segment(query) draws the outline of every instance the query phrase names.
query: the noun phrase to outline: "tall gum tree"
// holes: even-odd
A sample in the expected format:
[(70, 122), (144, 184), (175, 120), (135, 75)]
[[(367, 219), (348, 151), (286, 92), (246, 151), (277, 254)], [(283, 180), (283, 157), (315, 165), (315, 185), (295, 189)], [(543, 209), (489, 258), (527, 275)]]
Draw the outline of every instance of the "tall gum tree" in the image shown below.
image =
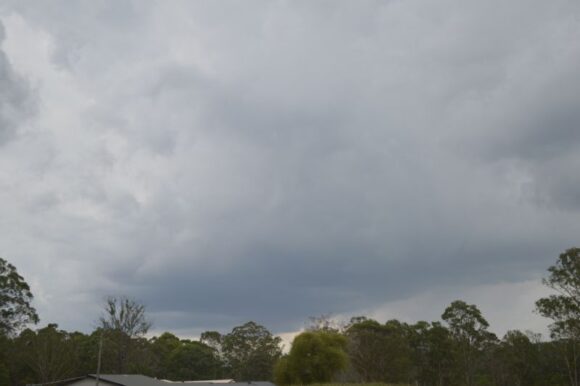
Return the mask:
[(39, 319), (35, 309), (32, 305), (33, 296), (28, 285), (22, 276), (19, 275), (15, 267), (0, 257), (0, 335), (12, 335), (17, 332), (28, 324), (34, 324), (38, 323)]
[(446, 309), (441, 318), (448, 323), (450, 332), (456, 343), (457, 350), (465, 384), (468, 386), (473, 386), (477, 362), (480, 355), (488, 343), (497, 341), (497, 337), (492, 333), (488, 331), (489, 324), (483, 316), (480, 310), (475, 305), (471, 305), (461, 300), (453, 301)]
[(223, 337), (222, 342), (223, 357), (232, 376), (238, 381), (262, 381), (271, 380), (272, 376), (272, 370), (274, 365), (281, 355), (281, 339), (272, 335), (265, 327), (251, 321), (243, 325), (235, 327), (231, 332)]
[(554, 321), (550, 326), (552, 340), (559, 342), (567, 368), (570, 385), (579, 386), (580, 336), (580, 248), (571, 248), (559, 255), (556, 264), (548, 268), (549, 276), (542, 280), (544, 284), (556, 292), (548, 297), (539, 299), (536, 303), (536, 309), (541, 315)]
[(100, 326), (103, 330), (107, 342), (109, 343), (107, 348), (113, 352), (116, 362), (114, 370), (119, 373), (123, 373), (127, 371), (131, 361), (131, 356), (134, 345), (138, 338), (145, 336), (152, 324), (146, 315), (145, 306), (133, 299), (124, 296), (116, 297), (110, 296), (106, 300), (103, 314), (100, 319)]

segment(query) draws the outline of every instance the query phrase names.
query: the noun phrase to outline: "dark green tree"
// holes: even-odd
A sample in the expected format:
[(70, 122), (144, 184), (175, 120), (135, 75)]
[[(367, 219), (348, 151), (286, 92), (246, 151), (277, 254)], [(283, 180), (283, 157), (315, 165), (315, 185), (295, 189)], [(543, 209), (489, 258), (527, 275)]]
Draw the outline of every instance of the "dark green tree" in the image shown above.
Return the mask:
[(455, 379), (456, 367), (454, 344), (449, 330), (438, 322), (429, 323), (424, 321), (421, 321), (409, 327), (410, 331), (409, 342), (412, 350), (413, 372), (416, 382), (421, 386), (439, 386), (452, 385)]
[(475, 305), (470, 305), (460, 300), (452, 302), (446, 309), (441, 318), (447, 322), (452, 336), (454, 339), (455, 343), (463, 380), (466, 386), (470, 386), (474, 385), (474, 377), (477, 369), (478, 361), (483, 351), (488, 344), (497, 340), (494, 334), (488, 331), (489, 324)]
[(411, 351), (408, 339), (407, 326), (396, 320), (391, 320), (382, 325), (374, 320), (357, 318), (351, 321), (345, 333), (348, 338), (348, 353), (352, 367), (359, 375), (361, 380), (365, 382), (378, 382), (401, 383), (406, 382), (410, 379), (411, 363)]
[(170, 365), (170, 354), (181, 345), (180, 339), (176, 336), (169, 332), (165, 332), (158, 337), (154, 337), (149, 340), (149, 347), (155, 361), (153, 372), (157, 378), (174, 380), (168, 369)]
[(567, 369), (570, 385), (578, 386), (580, 381), (579, 371), (580, 363), (580, 248), (570, 248), (560, 255), (555, 265), (548, 268), (549, 276), (542, 282), (557, 293), (548, 297), (539, 299), (536, 303), (536, 309), (541, 315), (554, 321), (550, 327), (552, 339), (559, 342)]
[(517, 330), (513, 330), (507, 332), (493, 354), (496, 365), (496, 383), (503, 385), (524, 386), (533, 385), (537, 374), (538, 362), (538, 342), (534, 343), (530, 338), (531, 334), (526, 334)]
[(0, 385), (9, 385), (10, 383), (10, 377), (8, 368), (5, 363), (6, 362), (0, 362)]
[(146, 316), (144, 305), (134, 300), (127, 297), (114, 297), (110, 296), (106, 301), (103, 314), (100, 319), (100, 325), (105, 336), (106, 348), (108, 354), (115, 358), (115, 364), (113, 371), (119, 373), (125, 373), (131, 365), (131, 356), (137, 339), (143, 337), (148, 331), (152, 324)]
[(63, 330), (59, 330), (57, 324), (49, 324), (49, 325), (36, 331), (28, 330), (23, 331), (16, 340), (15, 343), (19, 350), (20, 358), (23, 362), (35, 375), (35, 383), (45, 383), (68, 378), (76, 375), (77, 361), (73, 344), (69, 333)]
[(539, 358), (537, 362), (537, 368), (535, 373), (534, 386), (564, 386), (570, 384), (567, 367), (565, 361), (562, 360), (562, 342), (552, 341), (547, 342), (540, 342), (535, 344), (538, 351)]
[(18, 273), (15, 267), (0, 257), (0, 335), (12, 335), (28, 324), (34, 324), (38, 323), (39, 319), (35, 309), (31, 304), (33, 297), (29, 286), (22, 277)]
[(217, 356), (223, 362), (223, 351), (222, 347), (223, 343), (223, 336), (217, 331), (206, 331), (201, 334), (200, 338), (200, 342), (205, 344), (214, 349)]
[(93, 373), (95, 372), (97, 364), (97, 359), (100, 334), (100, 329), (88, 335), (80, 332), (75, 332), (69, 333), (69, 338), (71, 342), (76, 360), (75, 371), (75, 375), (81, 375)]
[(221, 363), (217, 357), (214, 349), (200, 342), (190, 341), (182, 341), (179, 346), (172, 350), (168, 358), (167, 365), (167, 370), (168, 378), (175, 381), (218, 379), (221, 375)]
[(9, 356), (10, 358), (9, 352), (12, 342), (7, 336), (0, 334), (0, 385), (10, 385), (10, 379)]
[(243, 325), (235, 327), (231, 332), (223, 337), (222, 346), (223, 356), (227, 367), (231, 375), (238, 381), (260, 381), (271, 380), (273, 367), (281, 355), (281, 339), (272, 335), (266, 328), (252, 321)]

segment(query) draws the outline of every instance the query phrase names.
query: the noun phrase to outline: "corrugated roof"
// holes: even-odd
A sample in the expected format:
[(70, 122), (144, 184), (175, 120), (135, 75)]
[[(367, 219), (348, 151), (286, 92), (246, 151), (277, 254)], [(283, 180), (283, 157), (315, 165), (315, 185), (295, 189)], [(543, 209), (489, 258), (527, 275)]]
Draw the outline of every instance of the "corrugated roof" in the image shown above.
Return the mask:
[[(142, 375), (132, 374), (101, 374), (99, 378), (104, 381), (116, 384), (122, 386), (166, 386), (169, 384), (160, 380)], [(205, 384), (196, 384), (196, 386), (211, 386), (211, 383)], [(89, 376), (96, 379), (96, 374), (89, 374)]]
[[(163, 386), (192, 384), (192, 382), (176, 382), (157, 379), (142, 375), (134, 374), (101, 374), (100, 379), (106, 382), (121, 386)], [(259, 382), (253, 381), (251, 382), (235, 382), (225, 384), (228, 386), (246, 386), (250, 385), (261, 386), (276, 386), (270, 382)], [(197, 381), (193, 384), (196, 386), (215, 386), (214, 381), (209, 380), (207, 381)], [(96, 374), (90, 374), (87, 376), (96, 379)], [(82, 379), (81, 377), (74, 380)]]
[(209, 380), (204, 380), (186, 381), (180, 382), (182, 381), (174, 381), (162, 379), (163, 382), (171, 383), (192, 384), (201, 384), (205, 383), (214, 384), (231, 384), (235, 383), (235, 379), (229, 379)]

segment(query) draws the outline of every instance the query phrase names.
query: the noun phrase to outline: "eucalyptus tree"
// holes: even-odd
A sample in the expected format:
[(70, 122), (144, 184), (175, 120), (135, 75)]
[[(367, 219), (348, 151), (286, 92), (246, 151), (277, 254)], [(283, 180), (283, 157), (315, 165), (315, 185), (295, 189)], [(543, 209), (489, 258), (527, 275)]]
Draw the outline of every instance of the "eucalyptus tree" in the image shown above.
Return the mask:
[(411, 347), (414, 377), (418, 385), (423, 386), (443, 386), (452, 384), (455, 377), (456, 371), (455, 357), (453, 341), (449, 330), (439, 322), (435, 322), (429, 323), (425, 321), (420, 321), (409, 327), (409, 343)]
[(580, 282), (580, 248), (571, 248), (560, 254), (556, 264), (548, 268), (549, 276), (542, 281), (556, 293), (536, 301), (536, 310), (543, 316), (554, 320), (550, 326), (551, 336), (555, 341), (559, 342), (563, 350), (563, 357), (565, 361), (570, 385), (578, 386), (580, 382)]
[(152, 324), (146, 315), (146, 310), (144, 305), (133, 299), (124, 296), (118, 297), (111, 296), (106, 299), (103, 314), (100, 319), (100, 326), (105, 336), (105, 342), (108, 343), (105, 348), (105, 352), (110, 352), (115, 359), (114, 371), (121, 373), (126, 372), (130, 363), (130, 359), (136, 340), (144, 336), (148, 331)]
[(280, 345), (281, 339), (272, 335), (272, 333), (264, 327), (252, 321), (240, 326), (235, 327), (230, 333), (223, 336), (221, 347), (226, 365), (231, 375), (238, 381), (248, 381), (255, 380), (260, 381), (271, 380), (273, 367), (282, 354)]
[(506, 384), (517, 386), (523, 386), (533, 384), (536, 375), (539, 355), (538, 350), (538, 339), (531, 333), (526, 333), (516, 330), (510, 330), (504, 335), (500, 348), (498, 358), (502, 363), (505, 369), (506, 377)]
[(21, 275), (19, 275), (15, 267), (0, 257), (0, 335), (12, 335), (17, 332), (28, 324), (34, 324), (38, 323), (39, 319), (35, 309), (32, 305), (33, 296), (29, 286)]
[(218, 358), (223, 361), (223, 352), (222, 348), (224, 336), (217, 331), (206, 331), (201, 334), (200, 338), (200, 342), (205, 344), (213, 349)]
[(463, 301), (459, 300), (453, 302), (447, 307), (442, 316), (442, 319), (447, 322), (450, 331), (456, 345), (459, 362), (463, 379), (466, 385), (470, 386), (474, 384), (474, 377), (478, 360), (481, 354), (490, 343), (497, 341), (497, 337), (492, 333), (488, 331), (489, 323), (486, 321), (481, 312), (475, 305), (470, 305)]
[(352, 319), (345, 332), (348, 339), (348, 353), (352, 367), (359, 375), (362, 381), (367, 382), (405, 383), (409, 380), (412, 366), (412, 354), (409, 342), (409, 326), (396, 320), (391, 320), (383, 324), (371, 319), (357, 317)]
[(63, 330), (59, 330), (57, 324), (49, 324), (48, 326), (34, 331), (28, 329), (22, 332), (15, 342), (18, 352), (19, 358), (28, 368), (34, 372), (36, 378), (36, 382), (42, 383), (46, 383), (63, 379), (69, 378), (75, 375), (81, 375), (76, 373), (78, 365), (77, 353), (75, 349), (75, 342), (71, 337), (71, 333)]

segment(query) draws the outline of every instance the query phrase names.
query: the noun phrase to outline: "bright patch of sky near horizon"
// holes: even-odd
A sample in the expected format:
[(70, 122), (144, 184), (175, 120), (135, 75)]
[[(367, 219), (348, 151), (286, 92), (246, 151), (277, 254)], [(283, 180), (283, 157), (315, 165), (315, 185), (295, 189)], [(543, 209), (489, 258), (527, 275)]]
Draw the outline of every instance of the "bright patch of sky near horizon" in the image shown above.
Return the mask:
[(157, 331), (172, 330), (189, 337), (208, 329), (224, 330), (253, 319), (280, 333), (297, 331), (309, 316), (330, 313), (343, 317), (364, 313), (381, 319), (436, 320), (450, 301), (460, 298), (478, 304), (498, 334), (514, 328), (545, 331), (547, 322), (532, 313), (534, 300), (546, 293), (539, 280), (562, 250), (580, 243), (580, 4), (576, 1), (476, 0), (321, 1), (63, 1), (39, 2), (3, 0), (0, 9), (0, 255), (15, 264), (31, 284), (43, 323), (54, 322), (67, 329), (91, 330), (106, 294), (126, 294), (146, 302)]

